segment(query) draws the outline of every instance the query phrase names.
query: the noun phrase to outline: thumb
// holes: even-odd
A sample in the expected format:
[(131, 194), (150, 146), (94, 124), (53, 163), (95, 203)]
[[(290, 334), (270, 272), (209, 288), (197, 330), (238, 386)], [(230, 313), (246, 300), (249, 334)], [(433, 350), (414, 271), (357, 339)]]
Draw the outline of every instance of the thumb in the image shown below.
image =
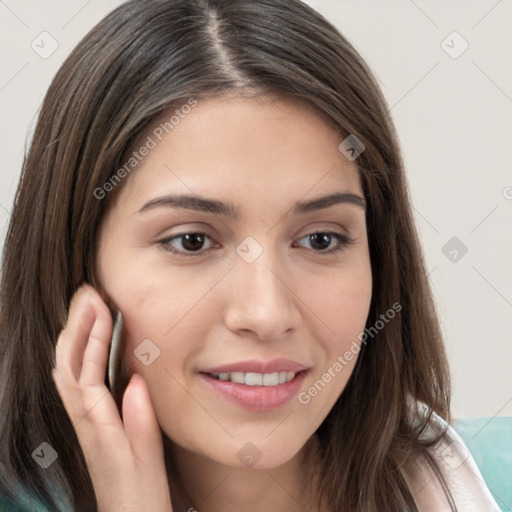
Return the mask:
[(158, 474), (165, 471), (165, 467), (162, 436), (157, 418), (151, 400), (148, 387), (144, 379), (141, 375), (134, 373), (124, 393), (122, 406), (124, 427), (136, 460), (150, 472), (154, 468)]

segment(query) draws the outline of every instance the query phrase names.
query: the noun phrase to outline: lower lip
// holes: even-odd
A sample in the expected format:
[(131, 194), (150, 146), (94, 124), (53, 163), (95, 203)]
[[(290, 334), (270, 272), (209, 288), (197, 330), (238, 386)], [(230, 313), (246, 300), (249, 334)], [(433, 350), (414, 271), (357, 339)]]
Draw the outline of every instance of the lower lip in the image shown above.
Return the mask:
[(280, 407), (289, 402), (298, 392), (308, 371), (300, 371), (291, 381), (273, 386), (251, 386), (243, 384), (234, 383), (230, 381), (222, 381), (214, 378), (207, 374), (201, 373), (199, 374), (203, 381), (209, 385), (218, 394), (240, 406), (248, 410), (255, 411), (269, 411)]

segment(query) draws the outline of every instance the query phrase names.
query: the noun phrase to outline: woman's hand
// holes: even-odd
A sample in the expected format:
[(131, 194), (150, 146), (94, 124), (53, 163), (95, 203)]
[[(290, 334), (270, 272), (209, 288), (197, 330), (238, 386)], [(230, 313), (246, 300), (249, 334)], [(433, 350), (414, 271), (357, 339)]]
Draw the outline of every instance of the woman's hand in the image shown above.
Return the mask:
[(147, 386), (142, 376), (134, 373), (123, 395), (121, 420), (115, 401), (104, 383), (113, 328), (111, 315), (100, 295), (89, 285), (84, 285), (77, 292), (71, 302), (67, 325), (60, 334), (56, 349), (56, 368), (53, 372), (53, 377), (68, 414), (73, 424), (85, 457), (93, 484), (99, 512), (139, 512), (144, 510), (154, 512), (172, 512), (171, 500), (165, 465), (162, 438)]

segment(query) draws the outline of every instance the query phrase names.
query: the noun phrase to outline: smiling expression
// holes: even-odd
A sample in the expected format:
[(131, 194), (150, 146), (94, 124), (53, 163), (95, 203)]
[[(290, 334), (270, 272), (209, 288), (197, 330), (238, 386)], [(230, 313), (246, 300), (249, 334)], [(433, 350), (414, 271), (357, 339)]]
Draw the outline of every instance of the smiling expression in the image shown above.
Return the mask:
[[(342, 155), (337, 147), (344, 138), (310, 107), (298, 102), (272, 98), (248, 99), (229, 97), (203, 100), (154, 146), (124, 183), (101, 227), (96, 273), (107, 296), (122, 311), (126, 335), (122, 358), (146, 379), (160, 425), (172, 442), (187, 450), (229, 466), (244, 467), (237, 453), (249, 441), (262, 453), (258, 468), (274, 467), (293, 458), (317, 429), (344, 389), (358, 358), (351, 360), (307, 405), (297, 401), (297, 394), (313, 385), (341, 354), (346, 352), (364, 329), (370, 304), (372, 282), (365, 218), (364, 198), (356, 166)], [(145, 347), (160, 355), (146, 367), (133, 354), (144, 339)], [(147, 130), (141, 142), (171, 114), (167, 113)]]

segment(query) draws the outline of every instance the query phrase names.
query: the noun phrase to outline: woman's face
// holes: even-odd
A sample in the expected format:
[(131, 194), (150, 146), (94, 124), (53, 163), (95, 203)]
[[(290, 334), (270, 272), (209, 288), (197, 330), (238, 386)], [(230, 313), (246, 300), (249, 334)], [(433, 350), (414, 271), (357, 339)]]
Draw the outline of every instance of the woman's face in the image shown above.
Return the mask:
[(225, 98), (188, 103), (196, 106), (164, 114), (135, 146), (141, 161), (126, 181), (102, 226), (97, 265), (98, 277), (108, 297), (122, 311), (126, 335), (123, 362), (134, 366), (146, 380), (161, 428), (180, 449), (232, 467), (251, 467), (258, 458), (257, 468), (273, 468), (296, 456), (327, 415), (347, 383), (357, 359), (358, 336), (364, 329), (371, 298), (371, 273), (362, 187), (354, 163), (346, 159), (337, 148), (344, 139), (310, 108), (289, 100)]

